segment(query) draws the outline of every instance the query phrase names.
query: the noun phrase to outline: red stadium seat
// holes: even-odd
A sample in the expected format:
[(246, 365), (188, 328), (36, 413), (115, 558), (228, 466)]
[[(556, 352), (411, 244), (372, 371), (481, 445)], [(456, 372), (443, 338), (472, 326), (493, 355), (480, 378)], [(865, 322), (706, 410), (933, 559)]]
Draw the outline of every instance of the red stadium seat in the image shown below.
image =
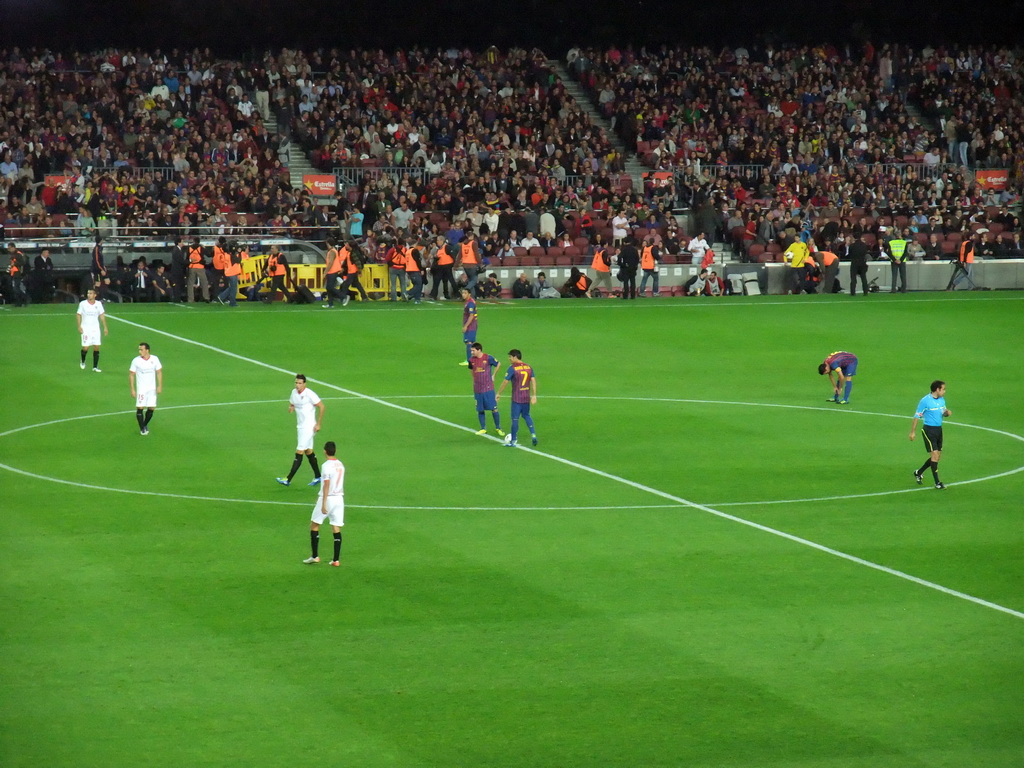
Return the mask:
[(563, 255), (563, 249), (558, 246), (550, 246), (547, 251), (547, 255), (550, 257), (557, 258)]
[(554, 258), (554, 264), (557, 266), (572, 266), (574, 260), (569, 256), (565, 255), (561, 255)]
[(577, 247), (573, 246), (569, 246), (563, 249), (564, 255), (575, 258), (580, 256), (580, 251)]

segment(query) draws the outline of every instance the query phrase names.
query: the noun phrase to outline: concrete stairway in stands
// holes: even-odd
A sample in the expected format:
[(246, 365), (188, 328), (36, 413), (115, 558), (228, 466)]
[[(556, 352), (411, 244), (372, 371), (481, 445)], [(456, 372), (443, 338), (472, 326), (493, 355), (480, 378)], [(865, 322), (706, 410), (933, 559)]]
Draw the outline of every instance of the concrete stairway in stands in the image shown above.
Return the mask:
[(642, 174), (650, 169), (636, 157), (635, 147), (627, 148), (619, 137), (612, 130), (611, 123), (600, 111), (579, 83), (571, 77), (569, 73), (561, 62), (557, 60), (548, 60), (548, 64), (560, 79), (566, 90), (588, 115), (594, 125), (604, 129), (612, 144), (625, 159), (624, 170), (632, 178), (634, 190), (643, 190), (643, 179)]

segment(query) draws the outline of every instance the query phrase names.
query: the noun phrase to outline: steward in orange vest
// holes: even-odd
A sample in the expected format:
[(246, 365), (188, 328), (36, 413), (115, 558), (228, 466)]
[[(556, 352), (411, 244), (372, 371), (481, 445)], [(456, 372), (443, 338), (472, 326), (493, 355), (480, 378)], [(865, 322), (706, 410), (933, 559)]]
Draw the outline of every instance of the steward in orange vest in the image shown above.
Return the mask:
[(280, 251), (278, 246), (272, 246), (266, 268), (266, 273), (270, 280), (270, 287), (269, 300), (273, 301), (277, 292), (281, 291), (286, 301), (289, 295), (287, 289), (286, 282), (288, 263), (286, 258)]
[(405, 252), (405, 266), (406, 276), (412, 284), (409, 292), (409, 296), (415, 304), (421, 303), (423, 290), (423, 276), (420, 246), (408, 247)]
[(477, 290), (478, 278), (480, 270), (480, 263), (476, 241), (467, 235), (464, 235), (460, 244), (460, 260), (467, 279), (466, 289), (474, 299), (477, 297)]
[(612, 255), (608, 247), (602, 244), (595, 246), (591, 267), (593, 271), (591, 291), (591, 295), (594, 295), (594, 290), (604, 286), (610, 295), (613, 289), (610, 269), (612, 260)]
[(660, 260), (660, 250), (655, 244), (655, 239), (652, 237), (648, 237), (641, 251), (640, 265), (643, 272), (643, 277), (639, 289), (639, 297), (645, 297), (645, 290), (648, 279), (653, 278), (652, 292), (652, 296), (656, 297), (660, 295), (659, 286), (659, 281), (660, 277), (658, 269), (658, 263)]
[(356, 261), (356, 252), (359, 248), (353, 244), (346, 244), (339, 252), (339, 256), (343, 261), (343, 269), (345, 276), (338, 291), (342, 294), (342, 306), (347, 305), (350, 299), (351, 288), (357, 290), (363, 301), (368, 301), (369, 299), (360, 281), (359, 276), (360, 267)]
[(226, 285), (217, 297), (218, 301), (222, 304), (227, 303), (231, 306), (237, 306), (237, 299), (239, 278), (242, 272), (242, 261), (248, 258), (248, 254), (236, 244), (222, 250), (222, 255)]
[(27, 260), (22, 251), (18, 250), (14, 243), (10, 243), (8, 249), (9, 263), (6, 271), (4, 283), (0, 288), (5, 297), (11, 300), (19, 307), (28, 305), (28, 295), (24, 283), (24, 279), (27, 267)]
[(437, 235), (435, 242), (434, 263), (431, 269), (432, 283), (430, 298), (436, 301), (439, 297), (439, 289), (443, 288), (443, 295), (445, 299), (457, 298), (459, 294), (453, 274), (455, 259), (453, 255), (452, 246), (443, 235)]
[(201, 244), (199, 238), (195, 238), (191, 247), (188, 252), (187, 301), (191, 303), (195, 301), (195, 288), (199, 286), (204, 302), (210, 303), (210, 288)]

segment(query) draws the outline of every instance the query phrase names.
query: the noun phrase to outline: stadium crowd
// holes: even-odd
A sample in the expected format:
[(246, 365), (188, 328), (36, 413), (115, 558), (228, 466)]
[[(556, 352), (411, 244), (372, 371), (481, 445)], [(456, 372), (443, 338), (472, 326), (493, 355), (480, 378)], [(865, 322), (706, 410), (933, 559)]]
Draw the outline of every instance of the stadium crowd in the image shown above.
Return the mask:
[[(13, 231), (36, 229), (88, 238), (112, 226), (139, 234), (230, 233), (234, 225), (254, 225), (264, 232), (322, 239), (332, 232), (365, 242), (366, 257), (384, 261), (397, 236), (454, 242), (471, 235), (489, 261), (515, 266), (541, 256), (586, 262), (601, 247), (652, 238), (661, 252), (688, 262), (691, 238), (728, 242), (742, 260), (777, 259), (795, 230), (832, 242), (864, 228), (899, 227), (924, 246), (934, 233), (945, 239), (983, 228), (1007, 254), (1019, 248), (1019, 220), (1009, 212), (1024, 179), (1024, 112), (1020, 51), (992, 47), (923, 48), (856, 46), (622, 49), (573, 48), (565, 61), (627, 149), (625, 155), (568, 91), (543, 53), (519, 49), (474, 51), (453, 49), (277, 51), (243, 61), (218, 58), (211, 50), (0, 51), (0, 222)], [(323, 172), (345, 171), (352, 184), (330, 208), (290, 183), (285, 151), (294, 142)], [(653, 170), (640, 190), (621, 171), (633, 150)], [(1005, 188), (984, 189), (976, 175), (989, 167), (1007, 171)], [(671, 215), (681, 207), (693, 210), (692, 233)]]

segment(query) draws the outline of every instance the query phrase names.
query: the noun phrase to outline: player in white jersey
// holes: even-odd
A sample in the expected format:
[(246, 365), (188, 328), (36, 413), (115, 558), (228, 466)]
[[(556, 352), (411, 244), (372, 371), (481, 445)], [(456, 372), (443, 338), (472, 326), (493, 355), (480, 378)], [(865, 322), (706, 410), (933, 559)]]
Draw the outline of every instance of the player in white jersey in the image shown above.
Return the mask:
[(289, 399), (289, 413), (295, 413), (297, 425), (297, 444), (292, 467), (286, 478), (280, 477), (276, 478), (278, 483), (288, 486), (301, 465), (303, 456), (307, 457), (315, 478), (307, 485), (316, 486), (321, 482), (321, 474), (319, 465), (313, 449), (314, 434), (320, 431), (325, 408), (318, 395), (306, 386), (306, 376), (300, 373), (295, 376), (295, 387)]
[(333, 532), (333, 558), (329, 565), (339, 567), (342, 538), (341, 529), (344, 524), (344, 465), (336, 457), (336, 445), (332, 440), (324, 444), (326, 459), (323, 465), (322, 481), (316, 503), (311, 516), (310, 534), (311, 556), (303, 561), (306, 565), (320, 563), (318, 552), (320, 526), (329, 519)]
[(149, 434), (148, 425), (152, 418), (157, 402), (157, 395), (162, 392), (162, 366), (158, 357), (151, 354), (149, 344), (140, 342), (139, 349), (139, 355), (133, 359), (129, 371), (129, 379), (132, 397), (136, 400), (136, 416), (140, 430), (140, 434), (145, 435)]
[(103, 335), (109, 334), (103, 303), (96, 298), (97, 294), (94, 289), (88, 289), (87, 298), (79, 303), (76, 318), (78, 329), (82, 342), (80, 368), (84, 370), (86, 366), (86, 358), (88, 349), (92, 346), (93, 354), (93, 372), (102, 372), (98, 367), (101, 341), (100, 325), (102, 321)]

